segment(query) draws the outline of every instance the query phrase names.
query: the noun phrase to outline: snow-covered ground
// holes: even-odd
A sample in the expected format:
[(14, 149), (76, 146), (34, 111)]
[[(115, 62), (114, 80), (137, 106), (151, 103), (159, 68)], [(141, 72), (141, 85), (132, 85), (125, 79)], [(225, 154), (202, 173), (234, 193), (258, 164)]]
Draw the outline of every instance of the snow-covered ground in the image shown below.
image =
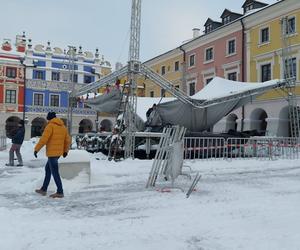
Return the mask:
[[(145, 249), (184, 250), (182, 249), (201, 250), (215, 249), (220, 250), (250, 249), (295, 250), (300, 248), (300, 217), (299, 213), (300, 203), (300, 160), (260, 161), (256, 160), (210, 161), (192, 161), (188, 163), (194, 171), (201, 171), (202, 177), (195, 191), (188, 200), (181, 191), (176, 190), (164, 193), (145, 188), (152, 161), (128, 160), (116, 163), (107, 161), (105, 156), (98, 154), (90, 154), (92, 175), (90, 185), (84, 173), (72, 180), (64, 180), (65, 199), (53, 199), (35, 194), (34, 189), (39, 188), (43, 180), (45, 157), (41, 151), (37, 160), (33, 156), (33, 142), (26, 142), (22, 148), (25, 164), (22, 168), (3, 167), (8, 157), (8, 152), (0, 152), (0, 250), (39, 249), (84, 249), (120, 249), (124, 250)], [(190, 181), (183, 176), (176, 183), (187, 190)], [(55, 191), (55, 185), (51, 182), (48, 194)], [(162, 187), (165, 182), (159, 182), (157, 188)]]

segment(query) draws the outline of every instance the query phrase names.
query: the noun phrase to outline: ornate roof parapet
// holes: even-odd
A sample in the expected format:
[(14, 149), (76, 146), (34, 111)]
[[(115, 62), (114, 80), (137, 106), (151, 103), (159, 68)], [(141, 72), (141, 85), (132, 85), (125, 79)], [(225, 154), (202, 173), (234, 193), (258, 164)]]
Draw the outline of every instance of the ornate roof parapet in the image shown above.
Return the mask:
[(47, 45), (45, 52), (46, 55), (50, 55), (50, 57), (53, 53), (50, 45), (50, 40), (49, 42), (48, 40)]
[(79, 47), (77, 58), (78, 58), (78, 61), (84, 61), (84, 56), (81, 44)]
[(100, 49), (96, 48), (95, 55), (94, 63), (100, 65), (101, 65), (101, 62), (99, 50)]
[(7, 51), (11, 51), (12, 49), (11, 39), (4, 39), (2, 45), (2, 50)]

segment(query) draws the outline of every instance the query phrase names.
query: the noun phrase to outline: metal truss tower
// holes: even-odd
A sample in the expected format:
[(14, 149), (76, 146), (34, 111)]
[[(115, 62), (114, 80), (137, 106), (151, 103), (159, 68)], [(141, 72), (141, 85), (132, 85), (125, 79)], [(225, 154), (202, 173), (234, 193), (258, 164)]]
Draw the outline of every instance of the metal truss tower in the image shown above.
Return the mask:
[(281, 20), (282, 53), (283, 76), (287, 83), (286, 88), (287, 86), (287, 99), (289, 106), (289, 119), (290, 133), (291, 137), (299, 137), (299, 130), (300, 132), (299, 121), (300, 116), (299, 112), (300, 110), (297, 104), (297, 97), (295, 93), (296, 83), (296, 70), (295, 65), (297, 65), (292, 56), (292, 51), (291, 46), (289, 40), (290, 34), (293, 33), (293, 28), (289, 22), (288, 17), (283, 17)]
[(135, 140), (135, 133), (136, 131), (135, 120), (137, 105), (137, 77), (140, 72), (141, 65), (140, 60), (140, 37), (141, 15), (141, 0), (132, 0), (131, 19), (130, 33), (129, 56), (128, 61), (127, 84), (124, 85), (125, 90), (123, 90), (124, 95), (122, 97), (125, 107), (123, 115), (124, 124), (126, 129), (125, 143), (124, 158), (134, 158)]

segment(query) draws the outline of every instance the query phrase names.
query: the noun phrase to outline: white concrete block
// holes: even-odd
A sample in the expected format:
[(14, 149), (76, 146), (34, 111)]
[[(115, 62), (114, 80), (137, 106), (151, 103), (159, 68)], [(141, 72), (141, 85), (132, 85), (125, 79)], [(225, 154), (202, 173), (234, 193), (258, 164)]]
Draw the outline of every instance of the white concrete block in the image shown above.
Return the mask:
[(59, 161), (59, 170), (61, 177), (70, 180), (68, 179), (73, 179), (77, 176), (82, 172), (86, 173), (88, 177), (88, 183), (90, 183), (91, 177), (91, 173), (90, 162), (89, 153), (83, 150), (70, 150), (68, 156), (65, 158), (61, 158)]

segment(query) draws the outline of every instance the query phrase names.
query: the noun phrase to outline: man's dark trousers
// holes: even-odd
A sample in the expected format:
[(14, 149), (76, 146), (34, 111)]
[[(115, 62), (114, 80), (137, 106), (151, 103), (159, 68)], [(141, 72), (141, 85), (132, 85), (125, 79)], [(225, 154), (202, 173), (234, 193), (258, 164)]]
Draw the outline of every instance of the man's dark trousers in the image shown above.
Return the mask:
[(59, 174), (58, 165), (58, 161), (59, 157), (48, 157), (48, 159), (47, 163), (45, 167), (45, 176), (42, 188), (40, 188), (44, 191), (48, 191), (47, 190), (51, 177), (51, 173), (53, 177), (56, 185), (57, 187), (57, 193), (62, 194), (63, 194), (63, 189), (61, 179)]

